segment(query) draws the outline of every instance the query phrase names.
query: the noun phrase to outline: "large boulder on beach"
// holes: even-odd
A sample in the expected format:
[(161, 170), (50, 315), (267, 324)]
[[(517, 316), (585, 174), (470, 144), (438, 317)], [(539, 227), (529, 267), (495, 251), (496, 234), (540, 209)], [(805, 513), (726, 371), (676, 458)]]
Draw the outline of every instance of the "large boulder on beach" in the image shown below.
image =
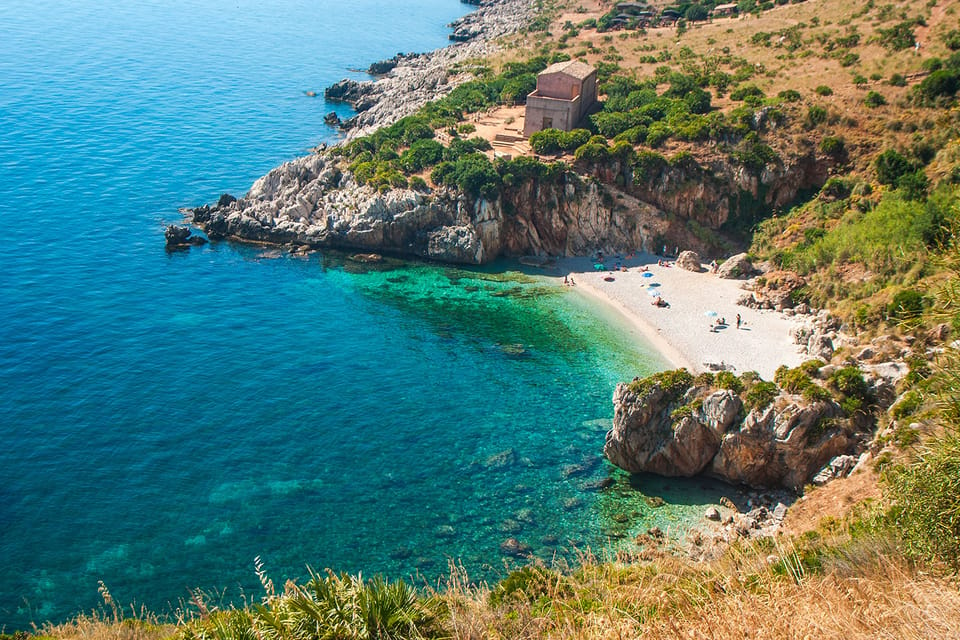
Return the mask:
[(728, 279), (745, 278), (751, 276), (754, 270), (747, 253), (740, 253), (729, 258), (720, 265), (718, 269), (718, 277)]
[(692, 272), (701, 272), (703, 269), (701, 264), (699, 255), (695, 251), (687, 250), (680, 252), (676, 260), (676, 264), (677, 266)]
[(612, 429), (607, 433), (604, 452), (608, 459), (620, 468), (633, 473), (648, 472), (666, 476), (691, 476), (703, 474), (733, 483), (759, 487), (799, 488), (810, 481), (826, 462), (839, 455), (855, 453), (860, 441), (838, 404), (832, 401), (807, 402), (783, 391), (766, 407), (752, 409), (744, 415), (742, 401), (734, 391), (693, 386), (693, 382), (677, 387), (676, 378), (659, 374), (644, 381), (618, 385), (614, 395), (614, 419)]

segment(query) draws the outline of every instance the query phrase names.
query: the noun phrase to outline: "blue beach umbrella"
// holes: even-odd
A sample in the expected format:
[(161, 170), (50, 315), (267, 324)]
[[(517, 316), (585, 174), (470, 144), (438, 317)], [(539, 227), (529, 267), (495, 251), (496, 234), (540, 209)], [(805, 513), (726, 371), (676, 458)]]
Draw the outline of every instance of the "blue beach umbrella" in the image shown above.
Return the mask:
[(642, 277), (646, 278), (650, 278), (653, 277), (654, 274), (650, 272), (645, 272)]
[(710, 317), (715, 317), (719, 314), (716, 311), (710, 310), (706, 312), (705, 311), (705, 316)]

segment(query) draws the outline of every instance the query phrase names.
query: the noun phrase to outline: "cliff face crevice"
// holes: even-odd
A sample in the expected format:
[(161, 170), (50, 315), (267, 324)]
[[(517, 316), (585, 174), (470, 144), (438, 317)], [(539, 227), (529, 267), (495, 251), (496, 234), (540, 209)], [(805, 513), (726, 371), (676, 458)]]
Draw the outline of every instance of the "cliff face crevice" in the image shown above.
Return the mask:
[(767, 407), (745, 411), (741, 399), (731, 390), (708, 390), (692, 388), (679, 400), (655, 384), (639, 394), (628, 384), (618, 384), (614, 396), (615, 413), (613, 427), (607, 435), (603, 453), (618, 467), (633, 473), (649, 472), (661, 475), (689, 477), (702, 474), (737, 484), (761, 487), (801, 488), (832, 459), (839, 455), (855, 453), (862, 440), (851, 425), (842, 420), (843, 413), (839, 405), (832, 401), (805, 402), (783, 392)]

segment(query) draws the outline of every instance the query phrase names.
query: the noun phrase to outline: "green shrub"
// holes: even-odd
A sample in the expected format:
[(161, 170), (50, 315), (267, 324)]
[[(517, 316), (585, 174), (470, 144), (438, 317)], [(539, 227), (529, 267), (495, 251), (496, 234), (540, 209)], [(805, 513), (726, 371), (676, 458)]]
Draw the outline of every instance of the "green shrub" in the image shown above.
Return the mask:
[(913, 172), (915, 169), (914, 165), (903, 155), (893, 149), (888, 149), (878, 155), (874, 162), (874, 166), (877, 174), (878, 181), (882, 184), (891, 185), (895, 185), (903, 175)]
[(797, 102), (801, 100), (801, 95), (798, 91), (791, 89), (787, 89), (789, 90), (784, 90), (778, 93), (778, 98), (786, 102)]
[(770, 146), (763, 142), (755, 132), (751, 132), (744, 137), (738, 145), (734, 152), (734, 157), (739, 163), (755, 172), (759, 172), (767, 165), (778, 161), (779, 158), (774, 150)]
[(431, 174), (431, 179), (434, 183), (457, 188), (473, 197), (493, 198), (497, 196), (501, 182), (499, 174), (486, 156), (480, 153), (471, 153), (459, 157), (454, 161), (444, 161), (437, 165)]
[(716, 374), (716, 386), (722, 389), (726, 389), (738, 394), (743, 391), (744, 385), (742, 381), (733, 373), (728, 371), (721, 371)]
[(918, 320), (923, 315), (924, 305), (924, 296), (918, 291), (914, 289), (904, 289), (895, 294), (887, 309), (888, 315), (890, 319), (901, 322), (910, 322)]
[(561, 592), (570, 592), (569, 587), (563, 588), (564, 584), (558, 575), (544, 568), (535, 566), (526, 566), (513, 571), (490, 591), (489, 598), (490, 607), (497, 608), (519, 600), (532, 603), (543, 597), (548, 596), (555, 588), (559, 588)]
[(815, 88), (815, 94), (822, 96), (829, 96), (833, 94), (832, 88), (826, 85), (820, 85)]
[(767, 381), (758, 381), (747, 390), (743, 399), (745, 407), (749, 410), (756, 410), (761, 411), (767, 408), (776, 398), (779, 394), (779, 389), (775, 383)]
[(532, 134), (529, 139), (529, 143), (533, 151), (538, 154), (545, 155), (557, 154), (561, 149), (561, 139), (562, 131), (555, 128), (547, 128)]
[(823, 387), (815, 383), (811, 382), (808, 386), (804, 387), (802, 391), (802, 397), (809, 402), (824, 402), (830, 400), (832, 397), (831, 393)]
[(776, 371), (774, 377), (775, 382), (783, 389), (790, 393), (801, 393), (809, 386), (814, 384), (807, 373), (800, 368), (791, 369), (785, 366), (781, 366)]
[(954, 572), (960, 569), (960, 504), (960, 437), (955, 426), (948, 426), (944, 435), (928, 443), (911, 462), (903, 465), (888, 466), (882, 477), (886, 492), (893, 504), (886, 514), (886, 524), (902, 541), (902, 548), (911, 557), (945, 562)]
[(754, 84), (741, 86), (735, 89), (730, 93), (730, 99), (734, 100), (743, 101), (750, 97), (764, 98), (765, 96), (764, 92)]
[(715, 375), (710, 372), (703, 372), (696, 375), (693, 381), (693, 385), (702, 387), (704, 386), (708, 387), (714, 385)]
[[(415, 590), (402, 581), (390, 582), (379, 575), (365, 582), (361, 577), (330, 573), (323, 577), (310, 570), (310, 581), (302, 586), (289, 583), (284, 594), (266, 599), (263, 604), (254, 606), (253, 616), (258, 633), (249, 637), (264, 640), (297, 640), (311, 638), (337, 638), (341, 640), (366, 640), (372, 638), (414, 638), (435, 637), (440, 633), (439, 619), (440, 607), (436, 600), (419, 598)], [(245, 635), (224, 634), (217, 637), (246, 639)]]
[(835, 156), (839, 156), (843, 154), (845, 149), (845, 143), (843, 138), (835, 136), (825, 136), (821, 141), (819, 145), (820, 151), (825, 154)]
[(859, 63), (860, 59), (859, 54), (851, 52), (847, 52), (840, 59), (840, 65), (843, 67), (849, 67)]
[(916, 41), (913, 29), (917, 22), (916, 20), (907, 20), (896, 25), (888, 29), (878, 28), (878, 40), (881, 45), (891, 51), (899, 51), (913, 47)]
[(655, 386), (660, 387), (668, 397), (676, 399), (688, 390), (694, 381), (693, 375), (685, 369), (681, 369), (662, 371), (642, 379), (636, 380), (629, 384), (629, 389), (636, 394), (642, 396), (649, 392)]
[(805, 126), (808, 128), (812, 128), (827, 121), (828, 114), (826, 108), (819, 105), (810, 105), (805, 118)]
[(869, 396), (869, 389), (860, 369), (852, 366), (848, 366), (839, 369), (832, 373), (827, 382), (829, 386), (847, 398), (851, 398), (861, 400), (867, 400)]
[(817, 359), (811, 359), (802, 363), (799, 368), (809, 376), (813, 376), (818, 374), (821, 368), (825, 365), (824, 361)]
[(604, 162), (610, 159), (610, 150), (605, 142), (591, 141), (578, 147), (574, 153), (574, 157), (576, 161), (596, 164)]
[(399, 158), (400, 164), (404, 171), (411, 173), (416, 173), (427, 167), (432, 166), (441, 161), (443, 157), (444, 147), (440, 142), (432, 139), (420, 139), (412, 143), (410, 147), (401, 154)]
[(893, 73), (888, 81), (888, 85), (899, 87), (903, 87), (907, 85), (907, 82), (904, 76), (898, 73)]
[(934, 70), (914, 88), (913, 100), (919, 104), (929, 106), (936, 106), (940, 101), (952, 99), (960, 87), (960, 80), (956, 70)]
[(895, 420), (900, 420), (913, 414), (919, 409), (922, 404), (923, 399), (921, 394), (916, 390), (911, 390), (904, 393), (900, 399), (890, 408), (890, 414)]
[(429, 188), (426, 182), (422, 177), (418, 176), (412, 176), (409, 181), (409, 185), (412, 190), (423, 192), (429, 191)]
[(874, 108), (887, 104), (885, 97), (878, 92), (874, 91), (867, 92), (864, 102), (867, 107)]
[(709, 10), (702, 5), (694, 3), (688, 6), (684, 14), (684, 17), (691, 22), (703, 21), (708, 19), (709, 15)]

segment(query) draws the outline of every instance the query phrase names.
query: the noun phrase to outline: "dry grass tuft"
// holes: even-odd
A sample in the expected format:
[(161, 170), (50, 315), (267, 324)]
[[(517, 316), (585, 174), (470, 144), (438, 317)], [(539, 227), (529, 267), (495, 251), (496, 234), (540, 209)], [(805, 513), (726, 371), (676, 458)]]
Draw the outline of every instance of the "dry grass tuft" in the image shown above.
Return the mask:
[(719, 562), (701, 565), (667, 555), (648, 563), (631, 565), (588, 561), (569, 575), (543, 571), (550, 578), (513, 593), (498, 606), (491, 604), (491, 590), (469, 585), (460, 568), (442, 594), (451, 609), (450, 627), (452, 638), (467, 640), (483, 638), (556, 638), (579, 640), (621, 638), (660, 638), (727, 639), (735, 637), (775, 639), (840, 638), (847, 640), (887, 638), (960, 638), (960, 589), (950, 579), (919, 573), (888, 553), (881, 544), (854, 547), (846, 557), (825, 567), (822, 572), (810, 573), (800, 551), (790, 547), (763, 545), (734, 550)]

